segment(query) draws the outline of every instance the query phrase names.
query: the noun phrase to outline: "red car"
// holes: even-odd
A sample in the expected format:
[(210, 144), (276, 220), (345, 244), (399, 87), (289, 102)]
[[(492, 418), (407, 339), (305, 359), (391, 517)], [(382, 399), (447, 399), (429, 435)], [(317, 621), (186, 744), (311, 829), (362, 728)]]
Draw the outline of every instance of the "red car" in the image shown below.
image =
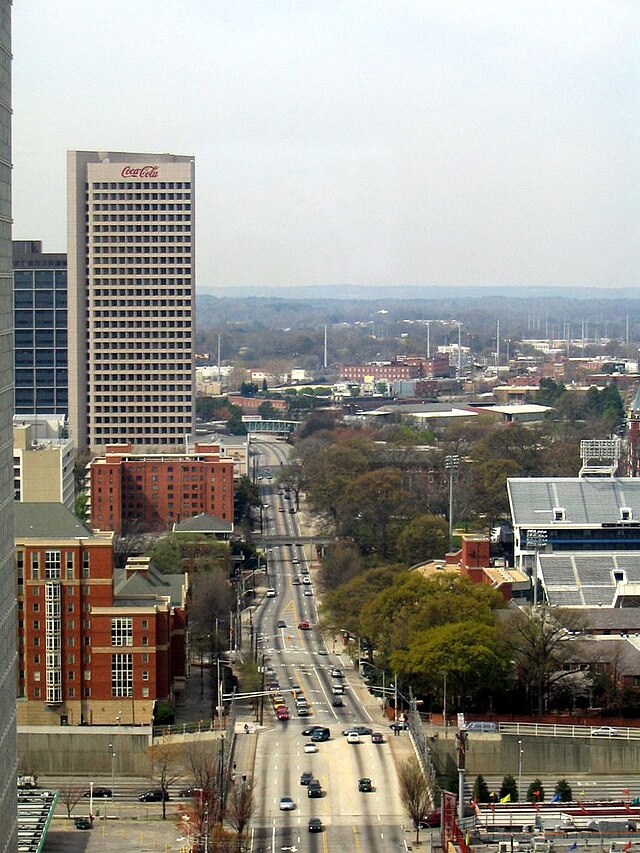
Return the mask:
[(303, 630), (310, 630), (310, 626), (309, 622), (305, 621), (302, 621), (298, 623), (298, 629)]
[(277, 719), (283, 721), (290, 719), (290, 715), (288, 709), (285, 707), (280, 706), (276, 710)]

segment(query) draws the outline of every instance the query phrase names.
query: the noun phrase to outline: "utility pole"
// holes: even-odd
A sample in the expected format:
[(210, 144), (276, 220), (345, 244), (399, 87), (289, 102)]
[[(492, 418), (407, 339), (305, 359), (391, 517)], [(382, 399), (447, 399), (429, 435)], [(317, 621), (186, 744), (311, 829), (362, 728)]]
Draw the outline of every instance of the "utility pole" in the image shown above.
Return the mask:
[(459, 455), (447, 455), (445, 458), (445, 468), (449, 473), (449, 550), (452, 549), (453, 523), (453, 479), (454, 473), (459, 467)]
[(325, 323), (324, 328), (324, 344), (323, 361), (323, 365), (325, 371), (327, 368), (327, 326)]

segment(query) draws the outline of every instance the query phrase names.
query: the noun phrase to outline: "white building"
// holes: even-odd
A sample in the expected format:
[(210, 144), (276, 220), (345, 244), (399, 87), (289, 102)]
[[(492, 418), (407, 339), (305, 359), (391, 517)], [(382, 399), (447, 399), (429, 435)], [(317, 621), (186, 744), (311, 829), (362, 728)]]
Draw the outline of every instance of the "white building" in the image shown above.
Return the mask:
[(194, 230), (194, 161), (190, 156), (129, 153), (70, 151), (68, 161), (69, 420), (73, 446), (101, 453), (107, 444), (129, 442), (146, 452), (176, 449), (193, 430)]
[(62, 503), (73, 512), (74, 506), (74, 457), (71, 439), (37, 438), (35, 425), (14, 423), (13, 441), (14, 499), (26, 503)]

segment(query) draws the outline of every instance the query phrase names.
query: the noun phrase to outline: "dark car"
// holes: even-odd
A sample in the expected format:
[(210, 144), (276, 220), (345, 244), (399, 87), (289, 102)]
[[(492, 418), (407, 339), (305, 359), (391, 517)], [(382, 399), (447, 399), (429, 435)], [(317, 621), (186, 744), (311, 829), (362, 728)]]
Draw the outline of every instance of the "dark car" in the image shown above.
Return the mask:
[(308, 785), (313, 779), (313, 775), (310, 771), (306, 771), (301, 774), (300, 781), (300, 785)]
[(318, 818), (310, 818), (308, 822), (308, 832), (323, 832), (323, 826), (321, 820)]
[(330, 732), (328, 728), (320, 727), (313, 731), (311, 735), (311, 742), (322, 742), (330, 740)]
[(364, 726), (353, 726), (344, 730), (342, 733), (343, 737), (347, 735), (351, 732), (356, 732), (359, 736), (372, 735), (372, 729), (368, 727)]
[(202, 788), (198, 787), (188, 787), (180, 790), (178, 795), (182, 798), (191, 798), (200, 797), (202, 794)]
[(138, 800), (142, 802), (157, 802), (168, 801), (170, 798), (168, 791), (161, 789), (152, 789), (143, 793), (138, 796)]
[(277, 628), (285, 628), (286, 626), (286, 622), (283, 620), (278, 620), (276, 624)]
[(337, 696), (332, 698), (332, 706), (335, 707), (342, 707), (344, 706), (344, 702), (342, 698), (343, 697)]
[(361, 777), (358, 782), (358, 790), (361, 792), (370, 792), (373, 790), (372, 787), (371, 779), (366, 777)]
[(422, 828), (426, 827), (435, 828), (440, 827), (441, 823), (441, 813), (438, 811), (434, 811), (424, 816), (420, 821), (420, 827)]
[(320, 782), (317, 780), (313, 779), (308, 783), (307, 790), (307, 794), (308, 798), (318, 798), (322, 797), (322, 788)]
[(318, 725), (313, 725), (302, 730), (302, 732), (301, 732), (303, 736), (308, 736), (312, 735), (315, 731), (321, 730), (325, 727)]
[(90, 830), (93, 828), (93, 824), (90, 818), (84, 817), (77, 817), (74, 822), (76, 828), (80, 830)]
[[(93, 798), (112, 798), (113, 794), (112, 789), (105, 787), (93, 787)], [(84, 792), (83, 796), (87, 798), (91, 797), (91, 789)]]
[(372, 743), (381, 744), (379, 743), (384, 743), (384, 737), (382, 733), (378, 732), (373, 732), (371, 736), (371, 739)]
[(409, 726), (408, 722), (399, 721), (390, 724), (390, 730), (397, 731), (408, 730)]

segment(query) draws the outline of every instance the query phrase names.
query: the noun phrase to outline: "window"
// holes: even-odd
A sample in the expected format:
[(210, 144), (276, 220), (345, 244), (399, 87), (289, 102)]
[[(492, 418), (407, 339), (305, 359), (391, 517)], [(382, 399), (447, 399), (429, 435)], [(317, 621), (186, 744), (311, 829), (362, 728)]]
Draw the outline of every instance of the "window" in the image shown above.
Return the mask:
[(142, 646), (148, 646), (148, 638), (147, 636), (143, 636), (142, 639)]
[(39, 579), (39, 552), (32, 552), (31, 557), (31, 563), (32, 579)]
[(144, 664), (148, 664), (149, 662), (149, 657), (150, 657), (148, 653), (143, 653), (141, 657), (142, 663)]
[(75, 662), (75, 655), (73, 654), (69, 654), (67, 657), (67, 663), (70, 664), (74, 664)]
[(147, 687), (143, 687), (142, 690), (142, 697), (144, 698), (148, 698), (149, 696), (149, 688)]
[(121, 697), (132, 696), (133, 686), (133, 658), (132, 654), (114, 654), (111, 656), (112, 688), (112, 696), (117, 697)]
[(91, 680), (91, 671), (89, 670), (85, 670), (83, 674), (83, 677), (85, 681)]
[(35, 664), (39, 664), (40, 662), (40, 656), (39, 654), (35, 654), (33, 657), (33, 663)]
[(75, 688), (69, 688), (68, 691), (68, 697), (70, 698), (74, 698), (75, 696)]
[(148, 681), (149, 679), (149, 672), (147, 671), (143, 671), (142, 674), (142, 680), (144, 681)]
[(33, 602), (33, 611), (35, 612), (39, 612), (39, 603), (35, 602), (34, 604)]
[(34, 675), (34, 681), (39, 682), (41, 679), (41, 672), (39, 671), (35, 671), (33, 675)]
[(50, 579), (59, 579), (61, 572), (61, 551), (45, 551), (45, 578)]
[(111, 620), (111, 646), (133, 646), (133, 619), (125, 617), (116, 617)]
[(83, 551), (82, 558), (82, 578), (90, 578), (90, 555), (88, 551)]
[(142, 629), (144, 630), (148, 629), (148, 621), (147, 619), (143, 619), (142, 622)]
[(40, 624), (39, 620), (34, 620), (33, 625), (33, 630), (39, 630), (40, 628)]
[(66, 552), (66, 576), (67, 580), (73, 580), (74, 576), (74, 556), (73, 552)]
[(39, 699), (41, 695), (41, 691), (39, 687), (35, 688), (34, 689), (34, 694), (33, 694), (35, 699)]

